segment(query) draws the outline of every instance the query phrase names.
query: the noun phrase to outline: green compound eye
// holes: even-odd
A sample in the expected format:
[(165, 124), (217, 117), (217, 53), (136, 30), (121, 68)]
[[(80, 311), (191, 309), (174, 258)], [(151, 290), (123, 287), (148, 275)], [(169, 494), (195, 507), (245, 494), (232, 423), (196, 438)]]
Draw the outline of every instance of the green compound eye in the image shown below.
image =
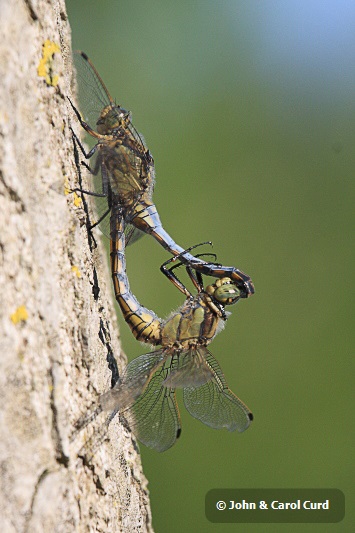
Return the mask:
[(113, 130), (120, 128), (126, 128), (130, 122), (131, 116), (130, 112), (118, 106), (107, 105), (102, 112), (96, 124), (98, 133), (106, 135), (113, 133)]
[(216, 300), (224, 305), (231, 305), (235, 303), (239, 300), (240, 296), (240, 291), (233, 283), (227, 282), (218, 287), (217, 287), (213, 295)]

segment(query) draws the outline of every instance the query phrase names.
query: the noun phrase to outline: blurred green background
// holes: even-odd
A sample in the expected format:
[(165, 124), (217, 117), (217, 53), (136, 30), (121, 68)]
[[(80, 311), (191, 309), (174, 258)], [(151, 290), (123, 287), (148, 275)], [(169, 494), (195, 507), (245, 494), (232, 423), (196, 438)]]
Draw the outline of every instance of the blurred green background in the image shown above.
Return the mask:
[[(73, 47), (83, 49), (93, 61), (115, 99), (132, 112), (134, 125), (144, 136), (156, 162), (157, 180), (154, 199), (167, 230), (182, 247), (212, 239), (219, 261), (245, 270), (255, 282), (256, 295), (236, 306), (224, 332), (213, 341), (211, 350), (221, 364), (231, 389), (252, 409), (255, 419), (249, 430), (243, 434), (214, 431), (191, 418), (182, 407), (183, 434), (174, 447), (162, 455), (141, 446), (144, 470), (149, 482), (155, 532), (291, 531), (354, 532), (354, 416), (351, 301), (349, 283), (352, 278), (353, 185), (355, 162), (355, 4), (350, 1), (201, 1), (189, 2), (66, 0), (73, 37)], [(221, 525), (209, 523), (204, 516), (204, 500), (207, 490), (216, 488), (335, 487), (344, 491), (347, 503), (346, 519), (340, 524), (298, 525), (287, 524)], [(128, 275), (136, 297), (162, 317), (182, 303), (182, 296), (160, 273), (158, 267), (168, 256), (153, 239), (146, 237), (127, 251)], [(124, 350), (130, 359), (148, 351), (136, 342), (119, 315)]]

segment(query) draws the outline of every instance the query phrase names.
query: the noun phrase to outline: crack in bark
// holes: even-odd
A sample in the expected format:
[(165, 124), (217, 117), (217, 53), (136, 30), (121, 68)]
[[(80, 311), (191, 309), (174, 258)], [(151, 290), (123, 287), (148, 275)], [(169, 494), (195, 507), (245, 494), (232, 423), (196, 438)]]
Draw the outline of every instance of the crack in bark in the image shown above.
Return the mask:
[(94, 265), (93, 272), (93, 278), (92, 291), (94, 298), (95, 301), (97, 301), (99, 297), (100, 292), (100, 288), (99, 286), (97, 272), (95, 267)]
[(32, 5), (32, 4), (31, 0), (24, 0), (24, 3), (27, 7), (30, 15), (33, 21), (38, 21), (38, 17)]
[(50, 472), (50, 470), (46, 468), (42, 472), (39, 476), (34, 487), (29, 509), (26, 513), (26, 517), (23, 531), (25, 533), (30, 530), (29, 529), (30, 522), (33, 516), (33, 511), (35, 503), (36, 498), (41, 484)]
[(49, 370), (50, 386), (50, 406), (52, 413), (52, 428), (51, 433), (55, 448), (55, 458), (58, 464), (63, 465), (67, 468), (69, 464), (69, 458), (64, 452), (58, 422), (58, 412), (57, 407), (55, 401), (55, 379), (53, 373), (53, 369), (51, 366)]
[(25, 205), (22, 199), (14, 189), (10, 186), (8, 184), (5, 179), (4, 174), (0, 169), (0, 180), (8, 194), (9, 197), (11, 201), (15, 204), (19, 214), (25, 213), (26, 211)]
[(100, 319), (100, 324), (99, 337), (102, 344), (106, 347), (107, 351), (106, 359), (108, 363), (108, 367), (112, 374), (111, 379), (111, 387), (113, 388), (119, 379), (119, 373), (117, 364), (111, 345), (111, 339), (107, 323), (106, 322), (107, 329), (101, 317)]

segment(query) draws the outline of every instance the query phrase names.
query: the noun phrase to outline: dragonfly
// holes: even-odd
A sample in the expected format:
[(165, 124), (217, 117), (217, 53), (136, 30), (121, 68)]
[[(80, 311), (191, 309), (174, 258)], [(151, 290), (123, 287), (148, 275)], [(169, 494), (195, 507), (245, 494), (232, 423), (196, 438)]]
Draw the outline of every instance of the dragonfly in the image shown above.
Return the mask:
[[(144, 234), (150, 234), (171, 254), (187, 265), (202, 274), (220, 278), (229, 277), (239, 289), (241, 298), (246, 298), (254, 294), (254, 285), (249, 276), (237, 268), (209, 262), (194, 256), (176, 243), (163, 227), (156, 207), (152, 200), (155, 181), (155, 168), (153, 158), (142, 136), (133, 126), (131, 113), (115, 102), (88, 56), (83, 51), (77, 51), (74, 55), (75, 66), (78, 74), (79, 98), (84, 111), (85, 121), (70, 99), (68, 99), (80, 124), (96, 143), (88, 153), (72, 129), (73, 136), (86, 160), (94, 160), (91, 166), (83, 160), (82, 163), (92, 175), (98, 177), (98, 183), (93, 191), (73, 189), (99, 198), (103, 198), (106, 206), (98, 220), (93, 226), (100, 224), (108, 217), (122, 216), (124, 220), (128, 243), (132, 243)], [(166, 270), (161, 270), (166, 276)]]
[(114, 286), (116, 297), (126, 322), (137, 340), (158, 348), (131, 361), (114, 388), (101, 395), (98, 406), (94, 413), (77, 424), (80, 429), (85, 426), (102, 411), (108, 412), (107, 425), (119, 411), (137, 438), (143, 444), (160, 452), (167, 450), (174, 444), (181, 434), (181, 422), (176, 396), (176, 389), (183, 389), (183, 401), (188, 413), (211, 428), (243, 432), (248, 428), (253, 418), (251, 411), (229, 388), (220, 366), (207, 347), (213, 339), (223, 328), (228, 316), (224, 306), (235, 304), (241, 298), (241, 292), (233, 281), (228, 277), (217, 279), (212, 285), (204, 286), (201, 272), (194, 272), (190, 266), (186, 266), (186, 270), (197, 292), (194, 296), (173, 272), (181, 263), (168, 267), (171, 258), (162, 265), (162, 269), (186, 297), (185, 302), (166, 319), (159, 318), (154, 312), (141, 305), (131, 291), (126, 271), (124, 222), (122, 218), (111, 219), (111, 234), (115, 233), (111, 254), (111, 266), (114, 273)]

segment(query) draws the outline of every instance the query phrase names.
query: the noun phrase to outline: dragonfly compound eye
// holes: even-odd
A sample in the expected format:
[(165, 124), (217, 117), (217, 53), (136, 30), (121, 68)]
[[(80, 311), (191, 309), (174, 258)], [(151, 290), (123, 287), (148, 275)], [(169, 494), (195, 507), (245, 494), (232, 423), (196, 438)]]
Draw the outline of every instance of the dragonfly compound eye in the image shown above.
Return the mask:
[(113, 131), (118, 129), (122, 127), (126, 127), (130, 122), (131, 113), (118, 106), (107, 106), (102, 112), (100, 117), (97, 123), (97, 129), (98, 133), (105, 135), (106, 134), (112, 134)]
[(241, 294), (239, 290), (234, 283), (233, 284), (229, 278), (223, 278), (222, 280), (218, 280), (213, 296), (217, 301), (224, 305), (231, 305), (237, 302), (240, 298)]

